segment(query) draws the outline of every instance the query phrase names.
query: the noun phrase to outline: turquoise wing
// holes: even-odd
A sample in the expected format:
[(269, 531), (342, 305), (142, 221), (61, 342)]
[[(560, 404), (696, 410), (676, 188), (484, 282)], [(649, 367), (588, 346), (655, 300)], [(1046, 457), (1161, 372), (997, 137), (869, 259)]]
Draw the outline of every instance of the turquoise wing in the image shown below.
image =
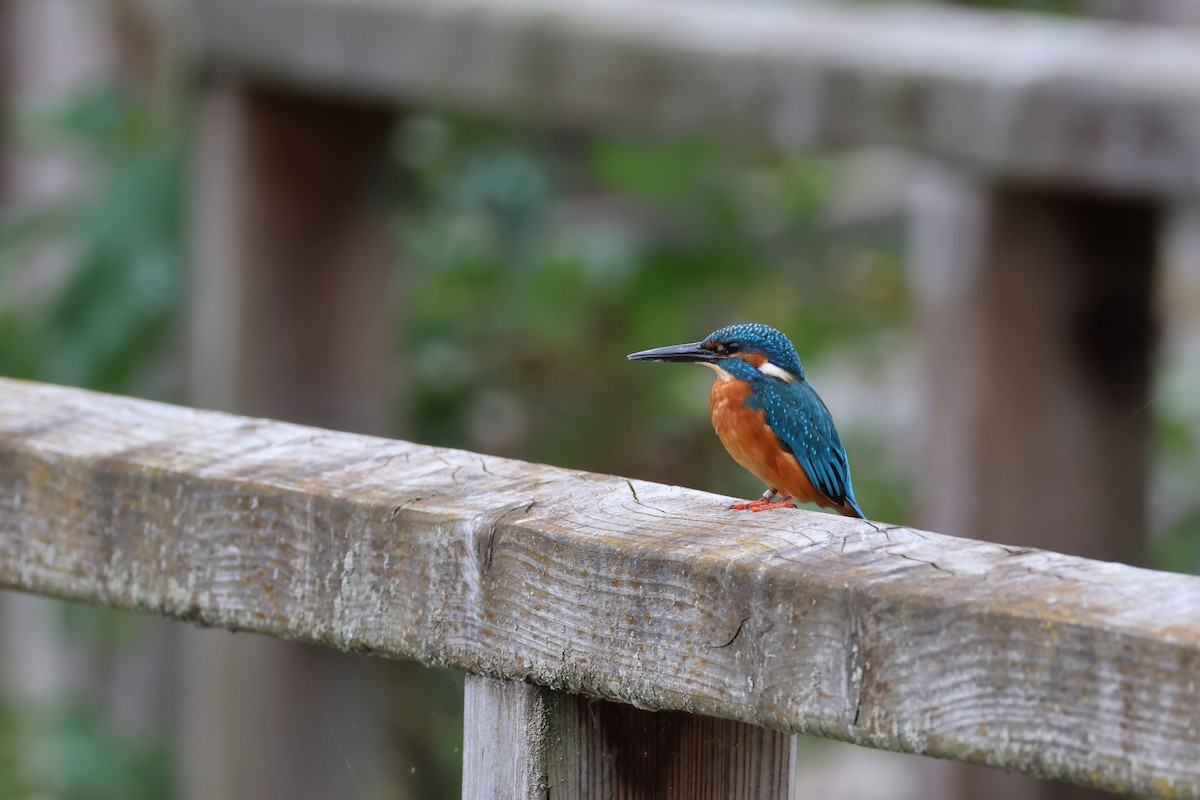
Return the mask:
[(764, 410), (767, 422), (781, 442), (797, 459), (814, 487), (835, 505), (848, 505), (863, 516), (854, 497), (847, 455), (827, 408), (813, 387), (805, 379), (789, 382), (772, 378), (755, 382), (752, 402)]

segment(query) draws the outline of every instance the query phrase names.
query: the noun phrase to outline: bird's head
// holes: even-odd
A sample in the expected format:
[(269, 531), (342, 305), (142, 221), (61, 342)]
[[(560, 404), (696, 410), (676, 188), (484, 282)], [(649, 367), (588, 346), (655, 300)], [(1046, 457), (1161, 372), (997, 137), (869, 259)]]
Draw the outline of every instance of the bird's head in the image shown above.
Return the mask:
[(713, 368), (723, 375), (747, 380), (760, 379), (767, 376), (790, 382), (804, 377), (802, 365), (794, 347), (785, 334), (771, 327), (756, 322), (728, 326), (713, 332), (699, 342), (652, 349), (628, 355), (629, 360), (702, 363)]

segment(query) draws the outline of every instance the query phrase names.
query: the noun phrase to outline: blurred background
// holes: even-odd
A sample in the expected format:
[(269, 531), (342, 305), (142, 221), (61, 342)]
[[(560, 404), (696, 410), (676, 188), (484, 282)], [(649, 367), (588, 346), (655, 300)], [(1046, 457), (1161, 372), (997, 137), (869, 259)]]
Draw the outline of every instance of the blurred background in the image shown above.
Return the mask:
[[(1084, 447), (1049, 437), (1027, 446), (1064, 466), (1064, 482), (1131, 449), (1148, 464), (1146, 488), (1130, 487), (1128, 541), (1048, 540), (1037, 531), (1052, 512), (959, 486), (948, 509), (939, 476), (965, 444), (931, 421), (931, 374), (953, 379), (955, 365), (929, 369), (928, 319), (937, 317), (935, 279), (913, 267), (914, 254), (940, 240), (913, 241), (912, 209), (946, 190), (946, 180), (896, 149), (782, 153), (693, 136), (654, 139), (589, 127), (536, 124), (504, 114), (474, 116), (453, 103), (393, 108), (345, 91), (311, 94), (266, 80), (250, 82), (190, 58), (175, 5), (165, 0), (0, 0), (0, 374), (352, 430), (751, 497), (762, 489), (725, 454), (709, 427), (707, 370), (629, 365), (626, 352), (697, 339), (725, 323), (760, 320), (789, 332), (844, 435), (862, 507), (875, 519), (1122, 560), (1183, 572), (1200, 570), (1200, 494), (1195, 491), (1200, 419), (1200, 212), (1180, 200), (1154, 221), (1157, 274), (1144, 284), (1153, 318), (1140, 323), (1157, 344), (1147, 389), (1124, 396)], [(5, 593), (0, 595), (0, 798), (451, 798), (459, 796), (462, 678), (453, 673)], [(812, 740), (804, 787), (823, 798), (1084, 797), (1071, 787), (997, 784), (992, 773)], [(1154, 14), (1150, 23), (1195, 24), (1189, 4), (995, 0), (976, 4), (1069, 16)], [(1086, 492), (1062, 507), (1085, 515), (1092, 502)], [(1003, 200), (1024, 208), (1019, 189)]]

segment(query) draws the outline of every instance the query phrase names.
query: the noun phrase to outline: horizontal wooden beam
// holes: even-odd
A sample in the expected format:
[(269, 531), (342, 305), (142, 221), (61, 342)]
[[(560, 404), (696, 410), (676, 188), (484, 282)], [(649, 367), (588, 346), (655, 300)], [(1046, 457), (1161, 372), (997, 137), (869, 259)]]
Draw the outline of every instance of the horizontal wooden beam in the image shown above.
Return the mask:
[(1200, 7), (1192, 0), (1085, 0), (1082, 7), (1084, 13), (1102, 18), (1141, 23), (1169, 25), (1187, 25), (1194, 26), (1200, 23)]
[(801, 511), (750, 513), (725, 511), (727, 499), (695, 491), (381, 439), (194, 410), (58, 387), (0, 380), (0, 586), (433, 664), (661, 709), (677, 709), (891, 749), (979, 763), (1116, 790), (1180, 797), (1200, 795), (1200, 579)]
[(1146, 193), (1193, 193), (1200, 189), (1200, 32), (934, 7), (846, 6), (761, 0), (750, 2), (651, 0), (192, 0), (189, 27), (205, 59), (312, 89), (437, 104), (524, 119), (606, 125), (669, 135), (701, 131), (782, 148), (852, 144), (896, 145), (1011, 178)]

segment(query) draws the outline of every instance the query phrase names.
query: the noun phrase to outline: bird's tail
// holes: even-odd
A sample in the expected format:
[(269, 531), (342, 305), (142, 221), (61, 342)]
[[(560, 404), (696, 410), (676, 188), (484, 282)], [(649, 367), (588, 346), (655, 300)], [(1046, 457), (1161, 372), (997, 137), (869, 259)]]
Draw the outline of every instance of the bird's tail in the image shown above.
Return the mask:
[(843, 506), (839, 509), (840, 513), (846, 516), (859, 518), (864, 520), (867, 518), (858, 505), (856, 500), (852, 494), (848, 494), (846, 498)]

